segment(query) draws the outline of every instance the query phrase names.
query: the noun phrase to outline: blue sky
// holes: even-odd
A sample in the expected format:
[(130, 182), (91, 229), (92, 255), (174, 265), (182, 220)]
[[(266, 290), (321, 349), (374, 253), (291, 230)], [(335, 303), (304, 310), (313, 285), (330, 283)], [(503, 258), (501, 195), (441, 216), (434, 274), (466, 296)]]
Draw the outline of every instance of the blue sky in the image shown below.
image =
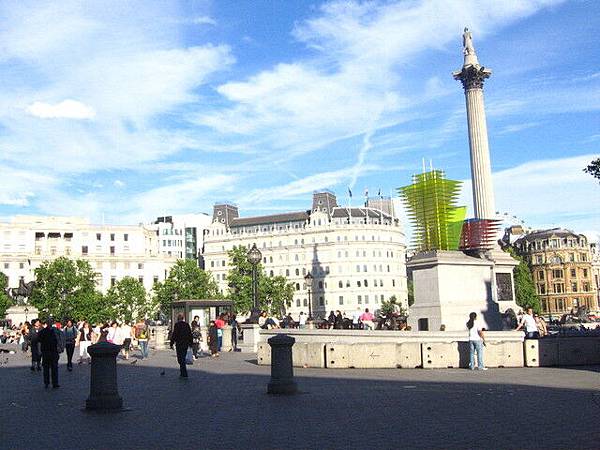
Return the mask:
[(462, 65), (461, 34), (464, 26), (471, 28), (480, 62), (494, 71), (485, 88), (488, 124), (497, 209), (515, 215), (533, 227), (565, 226), (591, 235), (600, 232), (600, 185), (580, 170), (600, 153), (600, 40), (600, 2), (547, 0), (339, 1), (139, 1), (62, 2), (0, 2), (0, 164), (0, 217), (28, 214), (88, 216), (93, 222), (126, 223), (150, 222), (156, 215), (211, 211), (214, 201), (235, 201), (246, 215), (308, 208), (312, 191), (325, 188), (335, 191), (344, 203), (349, 185), (357, 204), (364, 189), (386, 193), (410, 182), (410, 175), (421, 170), (423, 157), (455, 179), (466, 180), (462, 201), (470, 206), (468, 141), (462, 88), (450, 75)]

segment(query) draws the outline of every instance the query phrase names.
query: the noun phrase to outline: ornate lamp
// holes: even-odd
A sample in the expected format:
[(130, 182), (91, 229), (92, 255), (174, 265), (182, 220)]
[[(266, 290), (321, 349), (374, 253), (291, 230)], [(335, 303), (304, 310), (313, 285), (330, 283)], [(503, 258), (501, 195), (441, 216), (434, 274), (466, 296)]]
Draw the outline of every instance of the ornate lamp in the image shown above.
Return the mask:
[(262, 259), (262, 254), (254, 242), (247, 256), (248, 260), (252, 266), (252, 284), (253, 302), (253, 306), (250, 317), (246, 321), (246, 323), (251, 323), (253, 324), (258, 323), (258, 318), (260, 314), (257, 286), (257, 272), (256, 268)]
[(304, 276), (305, 283), (308, 291), (308, 308), (309, 306), (308, 320), (313, 321), (312, 312), (311, 289), (312, 285), (313, 277), (310, 271)]

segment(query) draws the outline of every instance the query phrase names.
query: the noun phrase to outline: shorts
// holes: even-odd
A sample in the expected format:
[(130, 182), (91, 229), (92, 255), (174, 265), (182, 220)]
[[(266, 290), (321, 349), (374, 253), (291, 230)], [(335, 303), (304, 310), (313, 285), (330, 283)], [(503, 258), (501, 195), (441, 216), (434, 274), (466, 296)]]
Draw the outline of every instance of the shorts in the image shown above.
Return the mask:
[(131, 346), (131, 338), (125, 338), (123, 342), (122, 347), (125, 351), (129, 351)]
[(80, 358), (88, 358), (90, 357), (87, 351), (88, 347), (92, 344), (91, 343), (90, 341), (80, 341)]

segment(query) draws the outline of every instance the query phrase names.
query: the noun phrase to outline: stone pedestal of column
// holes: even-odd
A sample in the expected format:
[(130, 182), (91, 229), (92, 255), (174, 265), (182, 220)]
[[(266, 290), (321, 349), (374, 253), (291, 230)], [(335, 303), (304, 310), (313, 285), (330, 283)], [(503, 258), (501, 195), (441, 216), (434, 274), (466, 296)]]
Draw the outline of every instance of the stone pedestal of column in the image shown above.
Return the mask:
[(271, 379), (268, 385), (268, 394), (293, 394), (297, 392), (297, 386), (294, 380), (292, 353), (292, 347), (295, 342), (295, 338), (284, 334), (279, 334), (268, 339), (268, 342), (271, 347)]
[(117, 367), (116, 358), (121, 348), (121, 346), (106, 342), (100, 342), (88, 347), (88, 352), (91, 357), (90, 394), (86, 402), (86, 409), (91, 410), (105, 411), (118, 410), (122, 409), (123, 401), (118, 393), (117, 378)]

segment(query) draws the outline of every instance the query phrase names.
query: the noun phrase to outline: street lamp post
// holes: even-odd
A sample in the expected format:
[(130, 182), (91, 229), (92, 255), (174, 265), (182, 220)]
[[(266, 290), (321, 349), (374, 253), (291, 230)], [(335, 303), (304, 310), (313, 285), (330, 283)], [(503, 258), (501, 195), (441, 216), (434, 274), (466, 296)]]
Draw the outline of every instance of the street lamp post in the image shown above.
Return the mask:
[(306, 286), (308, 291), (308, 306), (309, 310), (308, 315), (308, 319), (306, 320), (313, 321), (312, 312), (311, 289), (312, 285), (313, 277), (309, 270), (309, 272), (304, 276)]
[(248, 253), (248, 260), (252, 266), (252, 285), (253, 305), (249, 319), (246, 320), (246, 323), (258, 323), (258, 320), (260, 313), (258, 296), (257, 275), (257, 266), (262, 259), (262, 254), (254, 242), (252, 246)]

